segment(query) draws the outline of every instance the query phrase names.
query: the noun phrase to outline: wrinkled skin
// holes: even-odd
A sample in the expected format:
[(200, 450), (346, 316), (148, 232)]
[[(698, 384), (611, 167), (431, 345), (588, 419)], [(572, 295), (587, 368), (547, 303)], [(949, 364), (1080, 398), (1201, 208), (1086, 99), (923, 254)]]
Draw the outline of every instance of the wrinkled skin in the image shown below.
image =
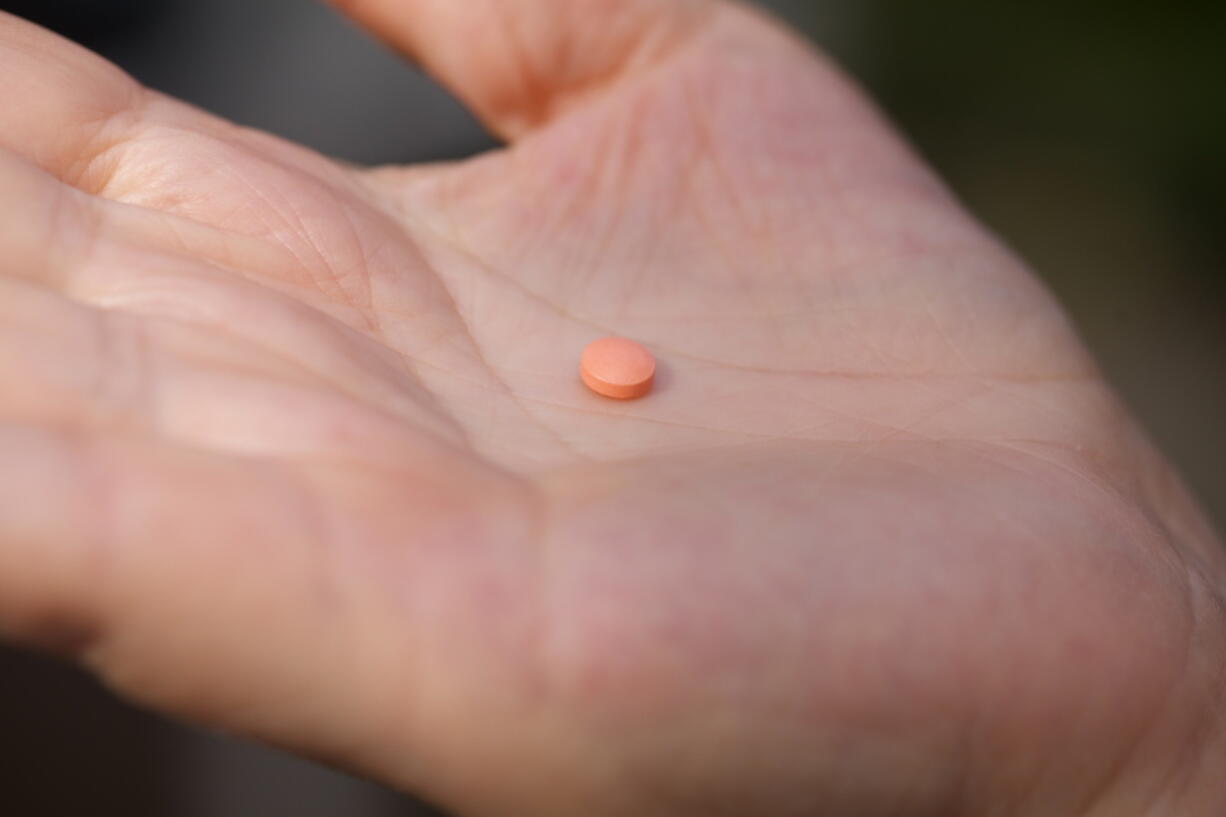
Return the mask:
[[(1138, 432), (1035, 277), (968, 216), (838, 72), (765, 18), (703, 0), (348, 0), (345, 10), (430, 69), (506, 140), (509, 147), (458, 165), (370, 170), (350, 168), (147, 91), (98, 58), (10, 16), (0, 21), (0, 628), (13, 640), (70, 654), (134, 701), (329, 760), (474, 816), (1216, 815), (1226, 809), (1223, 551), (1167, 466)], [(649, 344), (663, 369), (655, 394), (621, 404), (584, 392), (574, 368), (583, 344), (608, 333)]]

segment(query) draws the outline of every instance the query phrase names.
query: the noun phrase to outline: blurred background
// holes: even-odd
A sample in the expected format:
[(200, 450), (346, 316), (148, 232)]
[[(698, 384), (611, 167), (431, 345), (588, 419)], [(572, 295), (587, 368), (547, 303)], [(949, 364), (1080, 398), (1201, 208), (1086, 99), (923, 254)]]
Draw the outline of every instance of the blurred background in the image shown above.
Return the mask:
[[(762, 2), (809, 33), (863, 81), (976, 212), (1023, 253), (1063, 299), (1111, 376), (1165, 450), (1175, 458), (1220, 525), (1226, 518), (1226, 195), (1226, 5), (1218, 0), (1155, 3), (1056, 2), (984, 3), (977, 0), (770, 0)], [(382, 163), (463, 157), (491, 146), (489, 138), (446, 94), (315, 2), (298, 0), (0, 0), (0, 8), (37, 20), (101, 52), (146, 83), (243, 123), (266, 129), (355, 162)], [(363, 817), (434, 814), (403, 797), (271, 751), (190, 730), (123, 706), (73, 669), (17, 652), (0, 650), (0, 814), (56, 817), (86, 813), (186, 817)]]

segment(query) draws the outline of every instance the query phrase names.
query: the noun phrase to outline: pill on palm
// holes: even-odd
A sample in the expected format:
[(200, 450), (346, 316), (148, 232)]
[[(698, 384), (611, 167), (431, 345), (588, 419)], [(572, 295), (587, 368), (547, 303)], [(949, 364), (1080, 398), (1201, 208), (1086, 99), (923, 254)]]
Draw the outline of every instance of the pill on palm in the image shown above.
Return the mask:
[(585, 385), (597, 394), (614, 399), (632, 399), (644, 396), (652, 389), (656, 367), (655, 359), (645, 347), (631, 340), (615, 337), (608, 337), (594, 342), (586, 347), (581, 357), (580, 374)]

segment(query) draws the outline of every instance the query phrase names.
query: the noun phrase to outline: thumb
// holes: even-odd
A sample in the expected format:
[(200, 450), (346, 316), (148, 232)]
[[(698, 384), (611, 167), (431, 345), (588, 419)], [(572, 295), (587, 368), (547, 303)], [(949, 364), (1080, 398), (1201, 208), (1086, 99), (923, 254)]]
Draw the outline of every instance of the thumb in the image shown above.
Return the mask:
[(443, 84), (459, 96), (496, 134), (512, 140), (543, 124), (567, 108), (655, 65), (708, 30), (715, 19), (736, 12), (735, 6), (714, 0), (329, 0), (335, 6), (396, 48), (418, 61)]

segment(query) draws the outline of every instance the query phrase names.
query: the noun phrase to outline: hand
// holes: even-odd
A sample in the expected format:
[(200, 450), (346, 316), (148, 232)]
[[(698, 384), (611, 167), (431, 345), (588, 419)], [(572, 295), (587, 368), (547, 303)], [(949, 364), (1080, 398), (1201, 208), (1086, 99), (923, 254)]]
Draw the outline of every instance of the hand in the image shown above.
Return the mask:
[[(123, 694), (165, 711), (329, 759), (471, 815), (1043, 815), (1218, 814), (1225, 802), (1226, 567), (1220, 547), (1168, 468), (1133, 427), (1049, 297), (1022, 264), (971, 220), (841, 75), (787, 33), (743, 8), (700, 0), (337, 0), (355, 18), (421, 61), (508, 141), (508, 148), (456, 165), (358, 171), (144, 90), (100, 59), (9, 16), (0, 25), (0, 626), (12, 638), (74, 655)], [(583, 391), (574, 368), (584, 343), (610, 333), (649, 344), (663, 367), (654, 395), (616, 404)]]

